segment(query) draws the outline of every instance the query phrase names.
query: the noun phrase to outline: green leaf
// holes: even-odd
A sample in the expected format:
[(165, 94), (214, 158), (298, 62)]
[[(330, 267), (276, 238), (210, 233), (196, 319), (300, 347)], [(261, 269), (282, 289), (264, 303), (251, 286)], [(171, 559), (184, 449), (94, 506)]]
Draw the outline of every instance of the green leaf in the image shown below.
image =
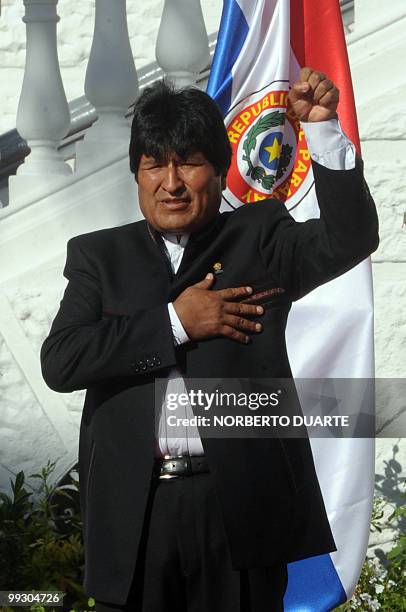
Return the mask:
[(12, 501), (10, 497), (6, 494), (4, 492), (0, 492), (0, 500), (5, 504), (10, 504)]
[(12, 488), (14, 494), (18, 493), (22, 488), (24, 483), (24, 479), (25, 479), (23, 471), (19, 471), (15, 478), (14, 484), (11, 480), (11, 484)]
[(397, 557), (402, 551), (402, 547), (401, 546), (397, 546), (390, 551), (386, 555), (388, 559), (393, 559)]
[[(55, 493), (55, 497), (56, 495), (60, 496), (65, 497), (71, 501), (73, 501), (73, 499), (71, 495), (66, 491), (61, 489), (57, 489)], [(54, 503), (56, 504), (52, 504), (53, 509), (54, 508), (58, 506), (58, 504)]]

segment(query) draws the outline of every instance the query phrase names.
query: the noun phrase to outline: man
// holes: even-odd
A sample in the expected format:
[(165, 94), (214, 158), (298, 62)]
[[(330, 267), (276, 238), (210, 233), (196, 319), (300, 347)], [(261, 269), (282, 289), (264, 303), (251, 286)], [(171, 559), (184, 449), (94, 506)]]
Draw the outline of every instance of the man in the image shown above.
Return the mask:
[[(362, 176), (362, 164), (337, 123), (338, 90), (324, 75), (306, 67), (290, 93), (290, 101), (305, 130), (311, 154), (321, 217), (297, 224), (280, 201), (268, 200), (220, 215), (219, 210), (231, 154), (221, 114), (208, 96), (195, 88), (177, 92), (160, 83), (144, 92), (136, 105), (130, 142), (130, 166), (138, 183), (139, 205), (146, 220), (70, 239), (64, 275), (70, 280), (41, 355), (44, 378), (50, 387), (62, 393), (87, 388), (81, 426), (79, 452), (81, 502), (86, 552), (85, 590), (96, 599), (98, 610), (187, 611), (282, 611), (287, 562), (335, 550), (307, 439), (202, 438), (198, 431), (185, 428), (180, 436), (168, 434), (165, 396), (184, 387), (184, 378), (291, 378), (285, 342), (285, 326), (291, 303), (321, 284), (352, 268), (378, 247), (376, 210)], [(166, 379), (162, 405), (155, 421), (154, 400), (156, 378)]]

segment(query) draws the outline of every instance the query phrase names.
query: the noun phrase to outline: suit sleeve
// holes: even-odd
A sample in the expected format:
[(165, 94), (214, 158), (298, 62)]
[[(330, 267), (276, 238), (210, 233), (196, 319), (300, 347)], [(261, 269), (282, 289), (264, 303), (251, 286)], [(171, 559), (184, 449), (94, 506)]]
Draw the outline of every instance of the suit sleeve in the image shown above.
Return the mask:
[(290, 294), (293, 300), (299, 299), (320, 285), (339, 276), (361, 262), (377, 249), (379, 243), (378, 228), (378, 219), (375, 205), (363, 176), (363, 161), (357, 157), (355, 167), (350, 170), (332, 170), (312, 161), (316, 193), (320, 211), (320, 219), (310, 219), (304, 222), (296, 222), (282, 203), (277, 203), (272, 224), (263, 219), (260, 235), (260, 253), (267, 268), (278, 281)]
[(41, 364), (44, 380), (51, 389), (60, 392), (69, 392), (90, 387), (111, 378), (155, 374), (158, 370), (175, 366), (176, 358), (167, 304), (161, 304), (149, 309), (141, 309), (129, 315), (105, 316), (102, 312), (102, 290), (97, 272), (94, 265), (86, 254), (79, 237), (71, 239), (68, 243), (64, 275), (69, 281), (50, 331), (41, 348)]

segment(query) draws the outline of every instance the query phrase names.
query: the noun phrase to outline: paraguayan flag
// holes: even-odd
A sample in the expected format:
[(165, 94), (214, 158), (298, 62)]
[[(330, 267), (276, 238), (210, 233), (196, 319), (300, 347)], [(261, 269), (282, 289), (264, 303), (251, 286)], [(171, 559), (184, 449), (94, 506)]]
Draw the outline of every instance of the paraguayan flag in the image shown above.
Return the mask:
[[(351, 80), (338, 0), (225, 0), (217, 44), (207, 91), (222, 107), (233, 152), (233, 159), (221, 209), (226, 210), (272, 196), (284, 201), (292, 216), (300, 221), (319, 215), (310, 159), (303, 132), (288, 106), (289, 85), (296, 82), (301, 66), (308, 66), (326, 73), (340, 88), (339, 114), (341, 125), (359, 151), (359, 143)], [(364, 559), (368, 540), (374, 477), (374, 443), (372, 439), (312, 438), (311, 442), (318, 476), (338, 551), (289, 564), (289, 581), (284, 608), (289, 612), (320, 612), (332, 609), (352, 596)], [(293, 373), (296, 378), (370, 378), (374, 375), (372, 288), (370, 261), (366, 260), (342, 276), (315, 290), (294, 304), (288, 321), (287, 342)]]

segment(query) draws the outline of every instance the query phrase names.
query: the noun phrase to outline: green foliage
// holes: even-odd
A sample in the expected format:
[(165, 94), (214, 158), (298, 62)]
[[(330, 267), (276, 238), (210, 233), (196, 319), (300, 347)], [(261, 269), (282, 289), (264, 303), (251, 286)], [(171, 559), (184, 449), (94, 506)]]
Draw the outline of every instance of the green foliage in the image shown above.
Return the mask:
[[(30, 499), (34, 495), (25, 488), (25, 477), (23, 472), (19, 472), (11, 484), (12, 496), (0, 492), (0, 559), (5, 560), (0, 567), (0, 580), (3, 590), (50, 591), (65, 591), (64, 606), (65, 610), (78, 606), (83, 610), (89, 603), (81, 585), (84, 566), (84, 553), (78, 497), (78, 482), (75, 478), (74, 473), (70, 473), (70, 481), (68, 485), (58, 487), (49, 485), (48, 480), (56, 464), (49, 462), (39, 473), (30, 476), (40, 480), (38, 496), (35, 502)], [(32, 610), (43, 610), (42, 606), (33, 606)], [(57, 512), (63, 504), (64, 513)], [(12, 607), (27, 612), (27, 608)], [(12, 609), (3, 607), (3, 612)]]
[[(406, 537), (404, 533), (404, 527), (406, 523), (406, 504), (404, 503), (400, 506), (388, 517), (387, 521), (384, 520), (384, 511), (386, 504), (385, 499), (379, 498), (374, 501), (374, 506), (371, 523), (371, 530), (381, 532), (383, 528), (391, 526), (399, 530), (400, 534), (397, 541), (393, 547), (386, 555), (382, 553), (381, 558), (375, 557), (365, 561), (360, 578), (353, 597), (350, 601), (336, 609), (342, 612), (350, 612), (354, 610), (369, 612), (381, 611), (386, 612), (406, 612)], [(406, 492), (401, 495), (406, 502)]]

